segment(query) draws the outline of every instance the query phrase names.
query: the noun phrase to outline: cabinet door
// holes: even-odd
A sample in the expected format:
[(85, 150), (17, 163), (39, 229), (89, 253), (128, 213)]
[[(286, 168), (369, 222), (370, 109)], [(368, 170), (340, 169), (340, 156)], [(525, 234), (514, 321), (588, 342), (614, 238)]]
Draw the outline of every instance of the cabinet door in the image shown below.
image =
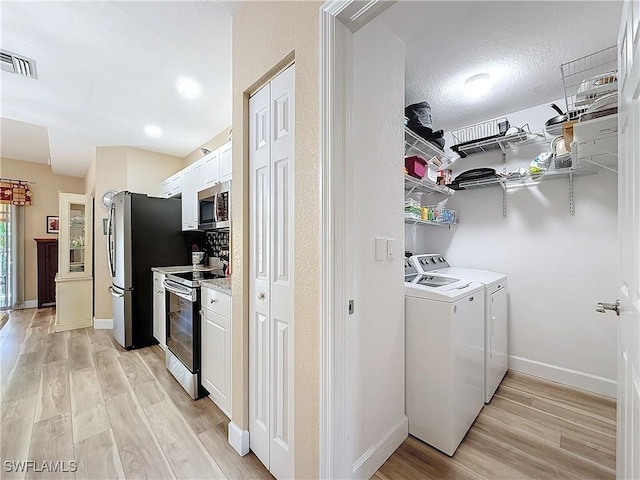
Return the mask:
[(230, 319), (205, 308), (203, 321), (202, 350), (202, 383), (209, 392), (212, 399), (225, 414), (229, 415), (230, 407), (230, 378), (231, 374), (230, 351)]
[(89, 195), (72, 194), (59, 192), (59, 241), (58, 245), (59, 251), (59, 275), (63, 278), (83, 278), (92, 276), (92, 204)]
[(180, 171), (169, 179), (169, 196), (174, 196), (180, 194), (182, 191), (182, 174)]
[(167, 199), (170, 195), (170, 179), (165, 179), (167, 180), (162, 181), (160, 187), (161, 198), (162, 197)]
[(155, 271), (153, 274), (154, 283), (153, 281), (153, 334), (163, 348), (166, 349), (166, 313), (164, 281), (165, 275)]
[(193, 164), (194, 176), (194, 185), (196, 197), (198, 192), (206, 187), (205, 169), (206, 165), (205, 156), (201, 159)]
[(182, 171), (182, 230), (191, 230), (197, 227), (194, 222), (194, 205), (197, 200), (197, 195), (195, 177), (195, 169), (193, 164)]
[(217, 150), (213, 152), (204, 157), (205, 161), (204, 177), (205, 183), (204, 187), (212, 186), (220, 182), (220, 162), (219, 151)]
[(56, 299), (55, 294), (55, 276), (58, 270), (58, 244), (53, 242), (45, 244), (45, 273), (46, 277), (45, 282), (45, 294), (43, 299), (45, 303), (55, 303)]
[(221, 147), (219, 151), (220, 153), (220, 181), (223, 182), (228, 181), (232, 179), (232, 142), (228, 142), (228, 143)]

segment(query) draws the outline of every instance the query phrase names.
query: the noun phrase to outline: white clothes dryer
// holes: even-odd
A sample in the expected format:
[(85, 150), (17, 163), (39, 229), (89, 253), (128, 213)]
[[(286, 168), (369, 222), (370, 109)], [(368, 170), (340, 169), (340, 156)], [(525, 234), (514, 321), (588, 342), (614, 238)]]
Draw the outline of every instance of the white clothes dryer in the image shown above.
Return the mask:
[(507, 276), (500, 273), (485, 270), (451, 267), (442, 254), (422, 254), (413, 256), (410, 260), (417, 272), (422, 272), (437, 275), (450, 276), (480, 283), (485, 286), (485, 309), (484, 378), (484, 402), (488, 404), (508, 370), (508, 341)]
[(409, 433), (449, 455), (453, 454), (483, 406), (484, 288), (482, 284), (450, 277), (417, 273), (408, 258), (405, 263), (406, 378), (406, 411), (409, 421)]

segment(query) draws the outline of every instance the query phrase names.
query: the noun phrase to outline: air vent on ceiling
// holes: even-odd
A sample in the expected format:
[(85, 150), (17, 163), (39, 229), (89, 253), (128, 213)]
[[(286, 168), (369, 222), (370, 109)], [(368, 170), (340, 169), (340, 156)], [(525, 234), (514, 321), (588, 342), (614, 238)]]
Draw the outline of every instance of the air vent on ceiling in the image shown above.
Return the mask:
[(2, 66), (2, 70), (4, 70), (34, 79), (38, 79), (35, 60), (20, 56), (5, 50), (0, 50), (0, 62)]

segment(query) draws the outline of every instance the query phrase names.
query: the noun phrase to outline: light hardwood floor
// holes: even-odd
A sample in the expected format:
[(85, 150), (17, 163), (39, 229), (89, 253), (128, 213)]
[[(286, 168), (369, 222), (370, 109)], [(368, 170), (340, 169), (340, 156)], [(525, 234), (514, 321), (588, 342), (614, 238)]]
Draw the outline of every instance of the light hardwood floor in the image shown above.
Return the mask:
[(510, 371), (489, 404), (484, 407), (454, 455), (449, 457), (417, 439), (410, 436), (374, 475), (373, 480), (428, 479), (469, 479), (477, 480), (510, 479), (615, 479), (616, 405), (614, 400), (530, 376)]
[[(127, 352), (117, 345), (109, 331), (90, 328), (58, 333), (53, 332), (55, 310), (51, 309), (11, 311), (8, 322), (0, 329), (0, 383), (2, 387), (0, 444), (1, 452), (0, 478), (22, 478), (95, 479), (138, 478), (273, 479), (253, 453), (241, 458), (227, 443), (227, 426), (229, 419), (208, 399), (193, 401), (166, 369), (163, 350), (157, 346)], [(34, 468), (22, 473), (5, 471), (5, 461), (21, 461), (33, 460), (40, 471), (45, 462), (63, 461), (60, 467), (71, 470), (71, 461), (77, 462), (77, 472), (36, 472)]]
[[(53, 334), (53, 309), (12, 311), (9, 320), (0, 330), (1, 440), (0, 478), (114, 479), (119, 478), (228, 478), (232, 479), (273, 478), (254, 455), (238, 456), (227, 443), (227, 417), (208, 399), (193, 401), (165, 368), (163, 351), (157, 346), (127, 352), (117, 345), (108, 331), (88, 329)], [(510, 371), (489, 405), (485, 406), (453, 457), (449, 457), (410, 436), (374, 476), (374, 480), (419, 479), (615, 479), (615, 404), (613, 400)], [(76, 473), (10, 473), (4, 471), (4, 461), (51, 460), (77, 461)]]

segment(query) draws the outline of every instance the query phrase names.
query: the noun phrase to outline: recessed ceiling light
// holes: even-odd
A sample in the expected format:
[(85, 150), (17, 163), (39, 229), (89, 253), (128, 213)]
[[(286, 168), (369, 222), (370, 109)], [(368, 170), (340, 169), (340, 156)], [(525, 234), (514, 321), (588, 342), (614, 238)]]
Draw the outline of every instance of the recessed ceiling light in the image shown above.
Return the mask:
[(162, 132), (161, 128), (155, 125), (148, 125), (143, 128), (145, 132), (148, 136), (156, 138), (162, 136)]
[(490, 91), (492, 84), (489, 74), (484, 73), (473, 76), (466, 80), (464, 86), (464, 92), (466, 97), (473, 99), (482, 97)]
[(191, 79), (187, 78), (182, 78), (176, 83), (176, 87), (179, 93), (183, 96), (187, 98), (195, 98), (199, 96), (201, 91), (200, 85), (195, 81)]

